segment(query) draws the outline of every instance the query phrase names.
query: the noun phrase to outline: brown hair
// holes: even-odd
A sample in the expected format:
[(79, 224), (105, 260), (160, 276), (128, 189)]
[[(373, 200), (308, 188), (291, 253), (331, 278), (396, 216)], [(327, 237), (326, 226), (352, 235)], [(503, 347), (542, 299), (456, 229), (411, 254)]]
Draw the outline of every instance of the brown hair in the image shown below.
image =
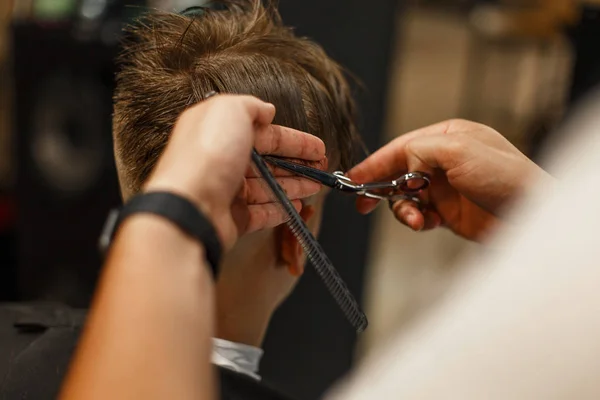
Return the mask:
[(355, 108), (348, 84), (339, 65), (329, 58), (321, 47), (307, 39), (296, 37), (291, 30), (283, 25), (275, 7), (270, 4), (264, 7), (260, 0), (229, 0), (220, 2), (226, 6), (225, 10), (206, 10), (201, 15), (191, 16), (163, 13), (149, 13), (127, 29), (124, 50), (119, 60), (121, 68), (117, 76), (117, 86), (115, 97), (113, 130), (116, 156), (124, 196), (136, 193), (150, 173), (167, 142), (170, 133), (178, 117), (185, 109), (201, 100), (204, 94), (212, 90), (222, 93), (251, 94), (276, 105), (277, 113), (274, 123), (287, 126), (314, 134), (325, 141), (330, 165), (344, 169), (350, 168), (356, 145), (360, 143), (355, 125)]

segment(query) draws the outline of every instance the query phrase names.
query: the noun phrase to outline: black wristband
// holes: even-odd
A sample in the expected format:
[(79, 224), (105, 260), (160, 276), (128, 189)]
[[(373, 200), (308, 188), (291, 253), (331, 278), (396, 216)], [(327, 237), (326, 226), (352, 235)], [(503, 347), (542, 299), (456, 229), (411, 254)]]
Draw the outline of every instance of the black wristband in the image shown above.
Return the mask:
[(222, 251), (221, 243), (212, 224), (197, 208), (193, 203), (181, 196), (168, 192), (150, 192), (135, 196), (121, 208), (117, 215), (113, 212), (108, 219), (101, 240), (101, 246), (106, 250), (112, 240), (117, 229), (126, 218), (136, 213), (150, 213), (164, 217), (172, 222), (188, 234), (202, 242), (205, 249), (206, 258), (211, 266), (214, 275), (216, 278)]

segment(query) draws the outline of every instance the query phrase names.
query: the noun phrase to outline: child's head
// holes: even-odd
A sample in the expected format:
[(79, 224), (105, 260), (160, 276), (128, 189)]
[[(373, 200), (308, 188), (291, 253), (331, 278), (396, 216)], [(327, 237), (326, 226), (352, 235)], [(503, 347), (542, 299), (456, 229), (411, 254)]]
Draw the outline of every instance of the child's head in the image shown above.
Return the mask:
[[(273, 7), (264, 7), (260, 0), (224, 1), (225, 10), (208, 10), (193, 16), (161, 13), (147, 15), (128, 31), (124, 52), (120, 59), (121, 69), (117, 76), (113, 130), (116, 161), (122, 193), (125, 200), (137, 193), (150, 174), (167, 142), (178, 116), (187, 108), (202, 100), (204, 94), (213, 90), (222, 93), (250, 94), (275, 104), (277, 111), (274, 123), (290, 127), (316, 135), (325, 142), (330, 169), (348, 169), (356, 146), (359, 142), (354, 120), (354, 105), (348, 85), (339, 66), (327, 56), (321, 47), (306, 39), (296, 37), (290, 29), (282, 25), (279, 15)], [(288, 280), (293, 283), (284, 265), (303, 264), (304, 260), (292, 235), (283, 227), (244, 236), (223, 262), (221, 277), (236, 267), (237, 283), (252, 286), (262, 273), (274, 273), (273, 279)], [(317, 234), (324, 195), (317, 195), (302, 215), (309, 218), (308, 224)], [(264, 288), (263, 301), (267, 303), (280, 296), (276, 293), (269, 294), (269, 289), (278, 290), (276, 284)], [(223, 290), (234, 297), (235, 287)]]

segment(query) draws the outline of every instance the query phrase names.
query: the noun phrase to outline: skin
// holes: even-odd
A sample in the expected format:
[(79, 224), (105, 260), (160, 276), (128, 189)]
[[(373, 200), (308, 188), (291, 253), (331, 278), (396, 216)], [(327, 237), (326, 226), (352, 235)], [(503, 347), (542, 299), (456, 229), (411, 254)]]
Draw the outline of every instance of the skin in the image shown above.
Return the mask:
[[(216, 286), (217, 307), (215, 336), (226, 340), (261, 347), (271, 316), (284, 299), (290, 294), (304, 270), (305, 259), (299, 244), (283, 223), (285, 215), (264, 188), (266, 184), (251, 166), (246, 169), (240, 188), (230, 209), (233, 216), (235, 229), (241, 238), (223, 258)], [(321, 169), (326, 169), (325, 145), (319, 138), (285, 127), (270, 125), (256, 133), (253, 145), (260, 154), (290, 158)], [(313, 233), (317, 236), (320, 225), (324, 195), (321, 191), (321, 185), (310, 180), (301, 178), (281, 169), (271, 168), (274, 175)], [(179, 154), (166, 153), (161, 159), (155, 174), (146, 186), (146, 190), (162, 190), (181, 191), (180, 183), (171, 181), (171, 174), (180, 173), (185, 175), (185, 171), (174, 171), (179, 165)], [(212, 121), (206, 117), (213, 107), (217, 108), (220, 104), (209, 104), (207, 114), (183, 113), (178, 122), (178, 128), (193, 131), (191, 127), (204, 123), (210, 127), (214, 126)], [(204, 168), (210, 168), (216, 173), (223, 168), (213, 168), (214, 164), (224, 166), (232, 161), (227, 150), (215, 160), (208, 160)], [(191, 139), (183, 136), (173, 136), (171, 141), (178, 146)], [(200, 144), (203, 150), (212, 153), (214, 144), (207, 141)], [(124, 190), (125, 200), (134, 195)], [(189, 147), (189, 152), (200, 150)], [(183, 165), (181, 169), (190, 167)]]
[[(350, 177), (360, 183), (394, 178), (408, 171), (420, 171), (428, 173), (432, 176), (431, 186), (421, 196), (429, 205), (421, 209), (413, 202), (401, 201), (391, 205), (395, 218), (415, 231), (428, 230), (443, 226), (470, 240), (481, 240), (498, 224), (501, 211), (521, 194), (532, 180), (546, 180), (552, 183), (552, 178), (523, 154), (498, 132), (484, 125), (464, 120), (449, 120), (402, 135), (377, 151), (349, 172)], [(372, 211), (377, 205), (377, 201), (362, 198), (357, 201), (357, 209), (364, 214)]]
[[(214, 333), (214, 284), (207, 267), (202, 244), (165, 219), (147, 214), (140, 214), (127, 219), (119, 230), (104, 268), (100, 283), (80, 342), (61, 394), (62, 399), (84, 399), (179, 398), (212, 399), (216, 397), (213, 369), (210, 365), (211, 337)], [(276, 108), (255, 98), (244, 96), (219, 96), (186, 111), (174, 129), (172, 137), (145, 190), (172, 190), (195, 203), (213, 223), (226, 250), (232, 247), (239, 235), (231, 208), (244, 181), (244, 174), (249, 165), (251, 149), (257, 136), (269, 130)], [(228, 167), (215, 170), (214, 164), (218, 159)]]

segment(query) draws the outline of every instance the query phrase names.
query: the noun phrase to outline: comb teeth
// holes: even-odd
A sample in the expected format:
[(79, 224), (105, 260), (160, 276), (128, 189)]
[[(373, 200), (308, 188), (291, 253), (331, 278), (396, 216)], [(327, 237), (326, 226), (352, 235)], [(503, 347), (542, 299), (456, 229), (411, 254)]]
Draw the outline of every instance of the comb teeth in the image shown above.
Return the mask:
[[(337, 303), (348, 320), (354, 327), (358, 333), (364, 332), (368, 325), (368, 321), (366, 316), (343, 280), (326, 255), (319, 243), (315, 241), (312, 245), (307, 244), (312, 240), (305, 236), (306, 232), (295, 218), (291, 218), (288, 222), (288, 226), (301, 245), (311, 263), (323, 281), (326, 287)], [(303, 220), (299, 221), (303, 224)], [(309, 233), (311, 237), (315, 238)]]
[(323, 281), (326, 287), (348, 320), (359, 334), (368, 326), (367, 318), (354, 297), (316, 239), (312, 234), (302, 219), (285, 193), (266, 166), (259, 154), (254, 150), (252, 154), (252, 159), (258, 171), (268, 185), (277, 202), (288, 216), (287, 225), (302, 247), (311, 263)]

